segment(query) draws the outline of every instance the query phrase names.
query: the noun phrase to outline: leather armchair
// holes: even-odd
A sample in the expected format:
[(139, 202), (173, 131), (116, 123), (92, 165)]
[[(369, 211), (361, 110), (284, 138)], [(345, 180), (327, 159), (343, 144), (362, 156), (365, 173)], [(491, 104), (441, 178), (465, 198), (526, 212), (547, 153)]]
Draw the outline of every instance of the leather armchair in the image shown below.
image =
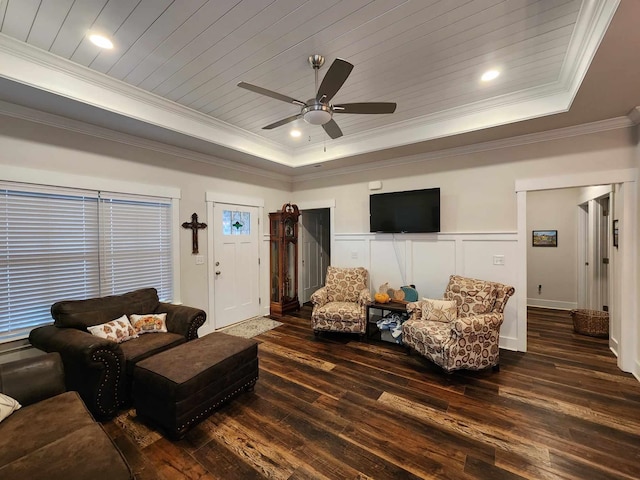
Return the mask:
[(366, 331), (366, 305), (372, 300), (368, 284), (368, 272), (364, 267), (350, 268), (343, 268), (328, 266), (327, 271), (325, 286), (316, 291), (311, 297), (313, 305), (311, 320), (313, 330), (316, 335), (321, 331), (330, 331), (356, 333), (363, 337)]
[(427, 320), (423, 318), (424, 300), (407, 304), (407, 310), (411, 317), (402, 326), (404, 344), (411, 349), (416, 351), (449, 372), (460, 369), (478, 370), (491, 367), (499, 371), (499, 345), (500, 327), (504, 319), (504, 309), (508, 300), (515, 291), (513, 287), (499, 283), (452, 275), (445, 291), (444, 299), (456, 301), (458, 318), (449, 322)]
[[(33, 346), (46, 352), (60, 352), (64, 365), (67, 389), (78, 391), (87, 406), (96, 418), (105, 419), (113, 417), (118, 409), (131, 403), (131, 387), (135, 363), (174, 346), (198, 338), (197, 329), (204, 323), (206, 316), (204, 311), (196, 308), (159, 302), (156, 289), (148, 288), (124, 294), (81, 300), (60, 301), (54, 304), (51, 309), (55, 324), (36, 328), (30, 333), (29, 340)], [(122, 343), (118, 343), (91, 335), (85, 328), (113, 320), (125, 314), (167, 313), (166, 322), (168, 333), (145, 334)]]

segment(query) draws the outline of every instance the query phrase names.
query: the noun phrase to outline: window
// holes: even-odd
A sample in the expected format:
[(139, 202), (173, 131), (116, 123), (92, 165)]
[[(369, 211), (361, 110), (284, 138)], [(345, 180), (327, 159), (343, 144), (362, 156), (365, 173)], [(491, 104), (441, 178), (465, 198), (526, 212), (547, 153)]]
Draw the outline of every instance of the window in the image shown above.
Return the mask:
[(100, 193), (100, 239), (101, 295), (121, 294), (139, 288), (151, 286), (156, 287), (160, 300), (170, 300), (172, 296), (171, 206), (170, 199), (137, 198), (128, 196)]
[(222, 227), (224, 235), (250, 235), (251, 231), (250, 226), (251, 222), (250, 216), (250, 212), (223, 210), (222, 221), (223, 219), (223, 225)]
[(26, 337), (32, 328), (51, 322), (50, 308), (53, 303), (62, 299), (79, 299), (126, 292), (138, 288), (151, 286), (157, 288), (161, 300), (171, 300), (173, 279), (171, 245), (171, 200), (100, 193), (96, 191), (35, 186), (0, 182), (0, 342)]

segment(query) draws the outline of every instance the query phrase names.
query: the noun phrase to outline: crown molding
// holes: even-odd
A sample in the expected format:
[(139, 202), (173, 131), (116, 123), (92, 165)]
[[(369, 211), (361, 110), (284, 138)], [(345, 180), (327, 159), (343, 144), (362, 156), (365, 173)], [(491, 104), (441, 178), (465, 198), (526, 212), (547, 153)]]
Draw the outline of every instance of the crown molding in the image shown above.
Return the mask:
[(621, 0), (584, 0), (565, 57), (565, 62), (562, 67), (559, 81), (567, 86), (568, 91), (572, 92), (571, 104), (584, 78), (602, 40), (612, 20)]
[(291, 166), (292, 158), (292, 149), (169, 100), (60, 57), (0, 33), (0, 76), (13, 81), (127, 117), (252, 155), (287, 166)]
[(313, 145), (295, 149), (295, 166), (306, 166), (350, 156), (469, 132), (568, 111), (621, 0), (585, 0), (585, 6), (581, 9), (559, 77), (556, 82), (417, 118), (361, 133), (331, 143), (326, 152)]
[(632, 121), (634, 125), (636, 125), (640, 124), (640, 106), (636, 106), (635, 108), (630, 111), (627, 115), (628, 118)]
[(183, 148), (170, 145), (115, 131), (102, 127), (56, 115), (2, 101), (0, 101), (0, 115), (16, 118), (69, 131), (107, 140), (160, 153), (176, 156), (202, 163), (274, 180), (286, 182), (291, 182), (291, 176), (281, 174), (204, 154)]
[(467, 105), (387, 126), (350, 136), (343, 140), (333, 140), (325, 152), (315, 145), (295, 150), (295, 167), (301, 167), (338, 159), (349, 156), (377, 151), (479, 130), (564, 112), (568, 110), (572, 96), (562, 85), (554, 83), (485, 101)]
[(344, 167), (322, 172), (294, 175), (293, 180), (294, 185), (301, 182), (348, 174), (374, 170), (382, 168), (401, 166), (424, 162), (431, 160), (456, 156), (467, 155), (486, 151), (495, 150), (561, 139), (630, 127), (635, 124), (629, 117), (616, 117), (616, 118), (536, 133), (523, 135), (442, 150), (402, 157), (395, 159), (378, 161), (352, 167)]
[(294, 168), (468, 132), (567, 111), (575, 96), (594, 55), (621, 0), (584, 0), (561, 72), (557, 82), (445, 111), (412, 119), (332, 141), (326, 152), (316, 144), (293, 148), (239, 128), (182, 105), (118, 80), (4, 35), (0, 33), (0, 75), (10, 80), (156, 126), (285, 166)]

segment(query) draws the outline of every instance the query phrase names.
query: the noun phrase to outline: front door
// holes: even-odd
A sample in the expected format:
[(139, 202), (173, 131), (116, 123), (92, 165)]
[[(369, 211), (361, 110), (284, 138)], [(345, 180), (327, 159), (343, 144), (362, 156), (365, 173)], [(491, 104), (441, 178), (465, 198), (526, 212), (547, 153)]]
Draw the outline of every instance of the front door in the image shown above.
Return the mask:
[(214, 324), (216, 330), (252, 317), (259, 315), (259, 269), (258, 208), (246, 206), (221, 203), (215, 202), (214, 207), (214, 233), (213, 271), (214, 293)]

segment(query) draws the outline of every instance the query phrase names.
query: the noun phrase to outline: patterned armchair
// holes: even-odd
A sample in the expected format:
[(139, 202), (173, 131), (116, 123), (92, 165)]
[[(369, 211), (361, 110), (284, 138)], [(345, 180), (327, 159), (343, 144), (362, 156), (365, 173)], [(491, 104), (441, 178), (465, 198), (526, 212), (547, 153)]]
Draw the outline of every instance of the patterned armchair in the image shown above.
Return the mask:
[(325, 286), (316, 291), (311, 297), (313, 305), (311, 320), (313, 330), (316, 335), (321, 331), (331, 331), (357, 333), (362, 337), (366, 331), (366, 304), (372, 300), (368, 284), (368, 272), (364, 267), (350, 268), (343, 268), (328, 266), (327, 271)]
[(449, 372), (460, 369), (478, 370), (492, 367), (495, 371), (499, 370), (499, 341), (500, 327), (504, 319), (504, 308), (509, 298), (515, 291), (513, 287), (493, 282), (452, 275), (444, 295), (445, 300), (455, 301), (453, 319), (439, 311), (438, 320), (425, 320), (434, 317), (426, 312), (436, 302), (429, 302), (425, 299), (406, 305), (411, 318), (402, 325), (403, 340), (405, 344)]

